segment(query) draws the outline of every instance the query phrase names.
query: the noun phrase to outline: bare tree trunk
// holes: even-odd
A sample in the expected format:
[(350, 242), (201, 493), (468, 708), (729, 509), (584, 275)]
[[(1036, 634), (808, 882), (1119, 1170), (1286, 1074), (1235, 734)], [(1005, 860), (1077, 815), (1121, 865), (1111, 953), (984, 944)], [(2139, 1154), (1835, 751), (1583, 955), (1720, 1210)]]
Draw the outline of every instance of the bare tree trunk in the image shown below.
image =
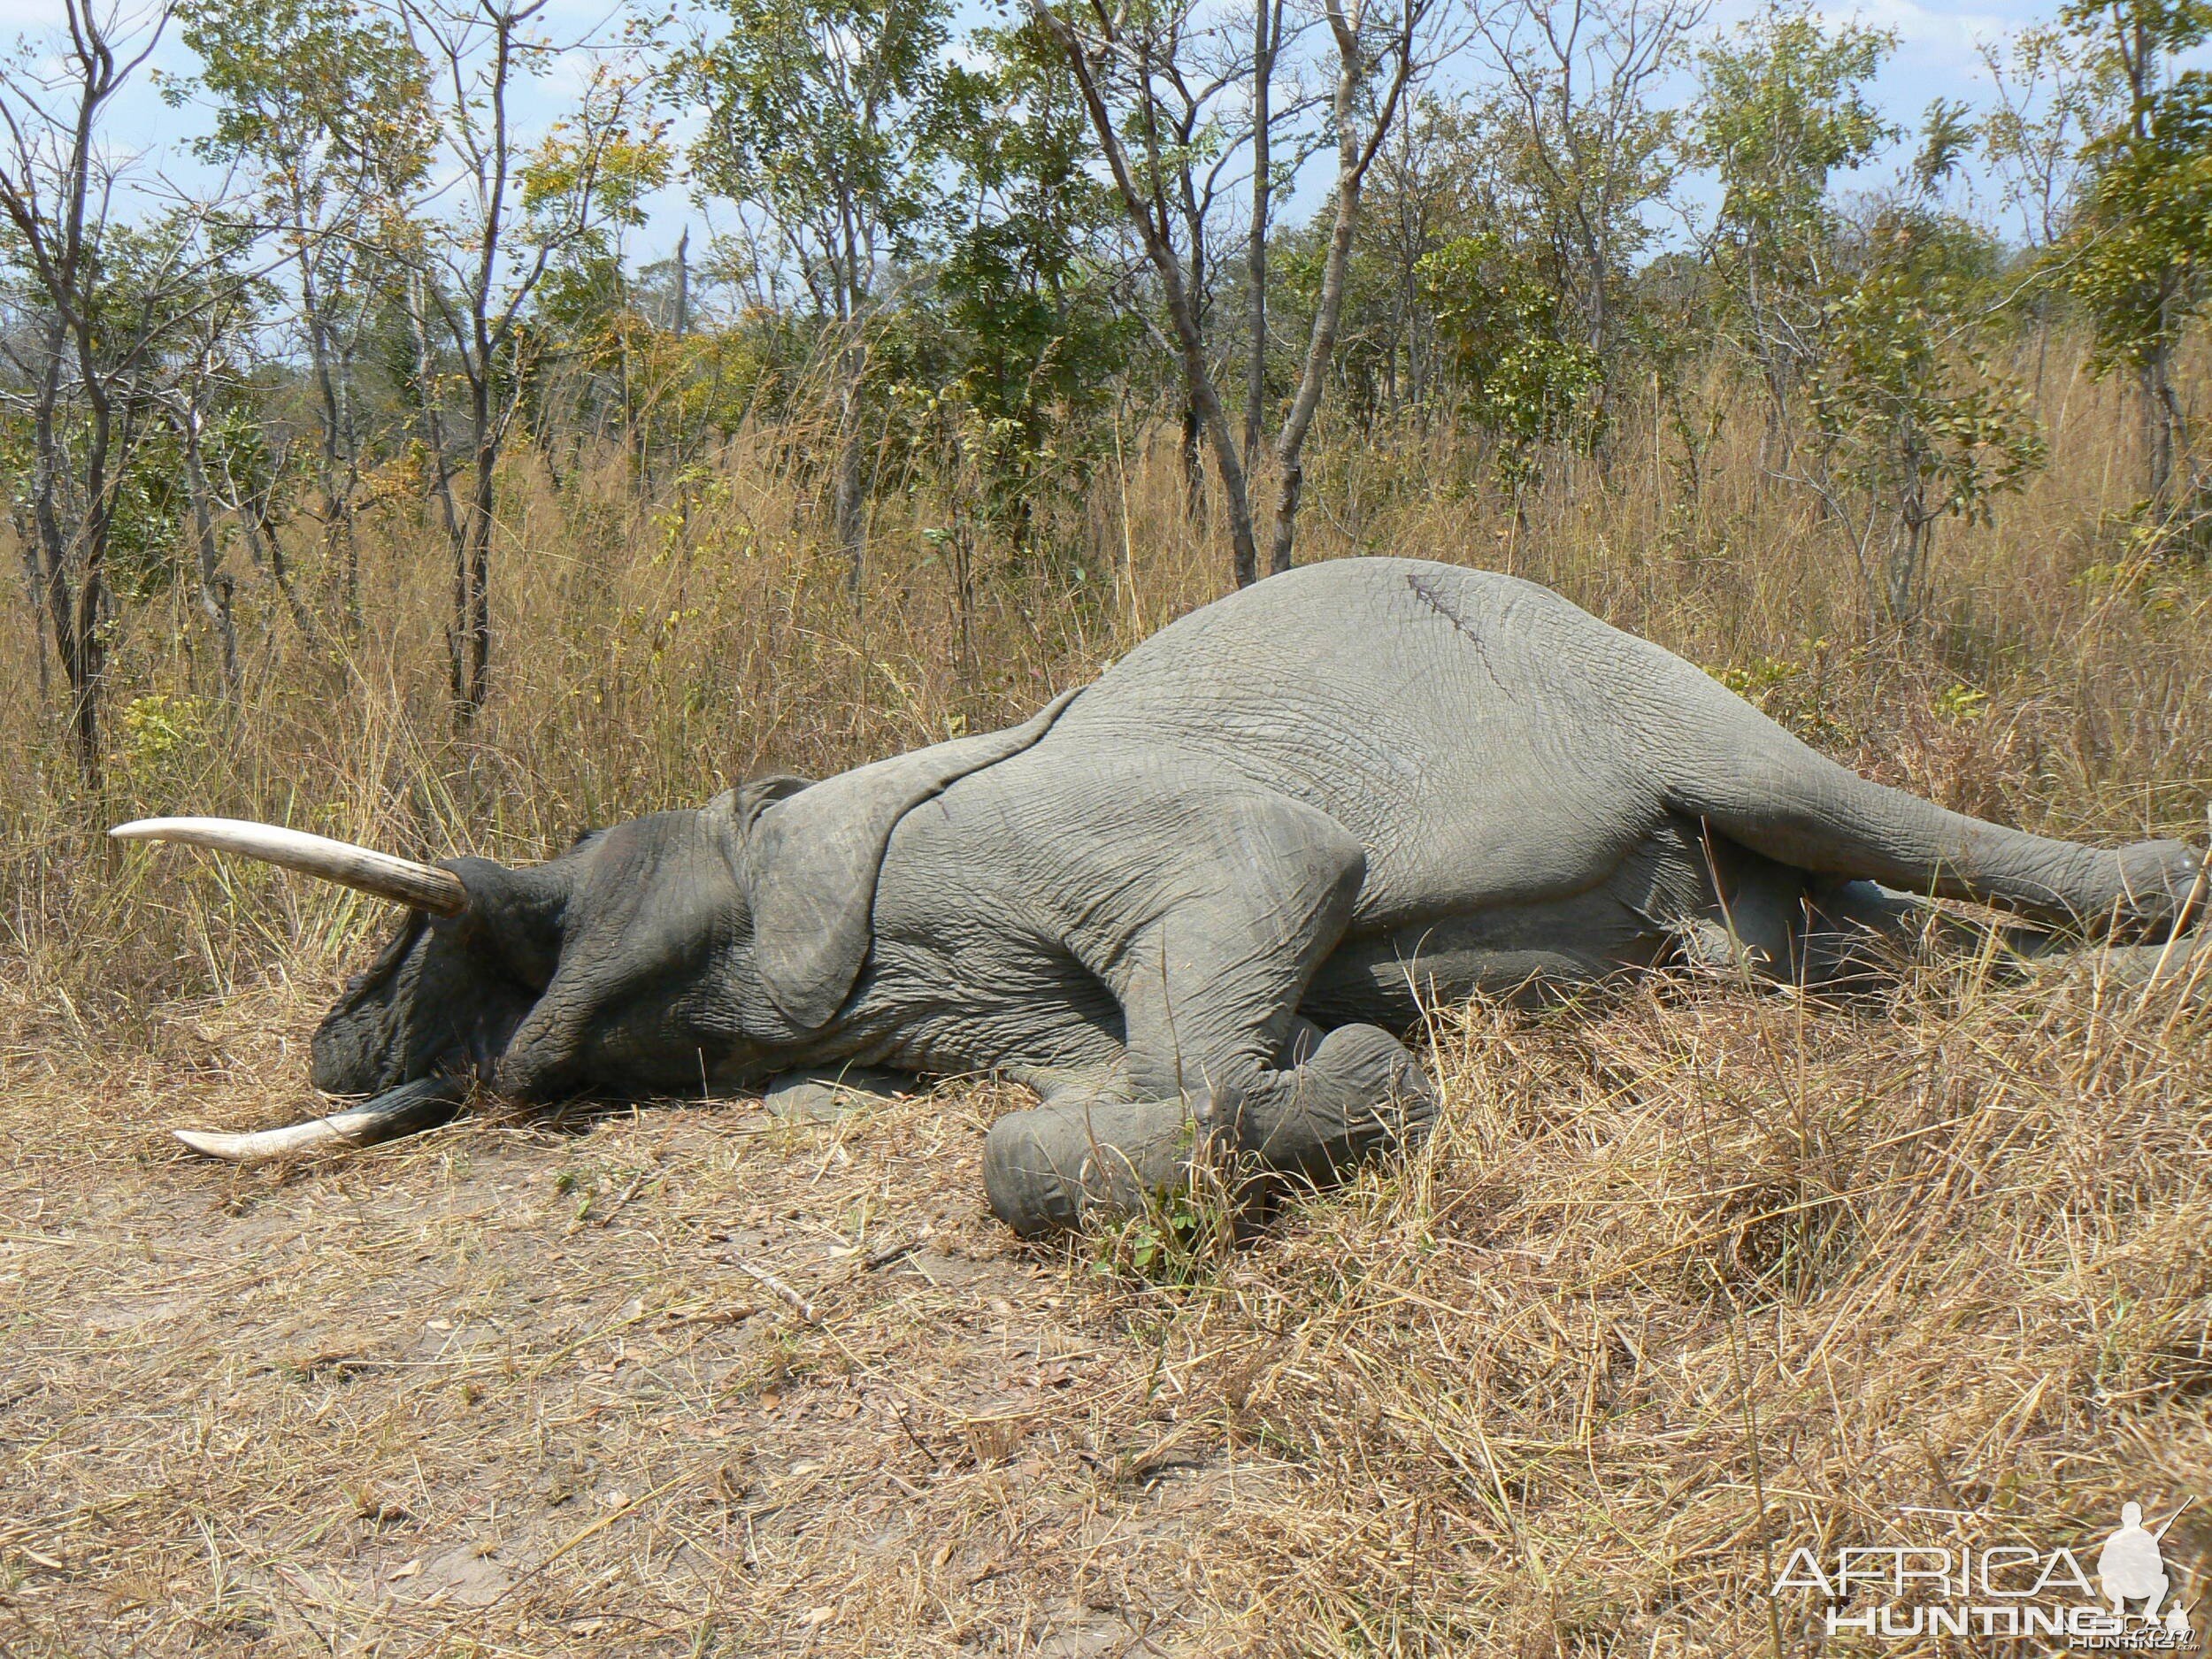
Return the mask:
[(52, 332), (51, 367), (33, 422), (35, 463), (32, 508), (40, 541), (46, 608), (70, 695), (69, 728), (84, 782), (96, 791), (103, 777), (101, 734), (106, 654), (100, 623), (104, 607), (104, 568), (111, 513), (107, 470), (109, 415), (104, 395), (96, 395), (91, 418), (94, 434), (83, 468), (84, 500), (73, 534), (65, 526), (58, 499), (67, 459), (55, 423), (61, 354), (65, 348), (58, 319)]
[(498, 448), (488, 383), (480, 379), (472, 395), (476, 434), (465, 555), (456, 569), (460, 581), (457, 617), (466, 643), (466, 677), (457, 710), (465, 725), (480, 710), (488, 699), (491, 640), (488, 598), (491, 542), (494, 525)]
[[(547, 0), (478, 0), (477, 5), (435, 12), (410, 6), (409, 18), (444, 64), (456, 105), (482, 114), (452, 119), (454, 151), (472, 177), (473, 204), (464, 227), (449, 227), (423, 254), (411, 286), (418, 318), (434, 306), (467, 385), (471, 482), (465, 512), (455, 509), (442, 454), (437, 487), (454, 541), (454, 609), (449, 657), (454, 716), (458, 726), (467, 726), (488, 702), (493, 646), (489, 597), (499, 464), (510, 424), (522, 407), (526, 382), (527, 308), (560, 251), (593, 230), (607, 143), (621, 120), (620, 100), (588, 118), (580, 170), (555, 208), (532, 203), (523, 154), (510, 127), (510, 103), (517, 68), (534, 50), (525, 31)], [(434, 383), (426, 329), (418, 322), (418, 357), (427, 390)], [(533, 227), (520, 249), (507, 248), (518, 231), (517, 214)], [(434, 264), (451, 279), (445, 284), (428, 280)]]
[(198, 602), (218, 639), (225, 693), (234, 704), (242, 695), (234, 607), (234, 581), (222, 568), (202, 449), (203, 412), (194, 405), (180, 411), (186, 478), (196, 538)]
[(1247, 270), (1250, 334), (1248, 357), (1243, 457), (1248, 472), (1256, 465), (1263, 439), (1267, 336), (1266, 250), (1271, 205), (1271, 78), (1279, 31), (1279, 0), (1255, 0), (1254, 48), (1252, 204)]
[(1335, 206), (1320, 292), (1301, 381), (1274, 449), (1279, 477), (1269, 565), (1271, 573), (1292, 568), (1296, 518), (1303, 483), (1302, 449), (1322, 396), (1340, 318), (1349, 256), (1357, 227), (1365, 178), (1389, 131), (1414, 66), (1413, 41), (1421, 10), (1409, 1), (1402, 15), (1402, 26), (1392, 45), (1394, 57), (1389, 88), (1376, 108), (1364, 145), (1354, 123), (1357, 101), (1367, 82), (1371, 67), (1360, 37), (1360, 11), (1356, 5), (1348, 19), (1340, 0), (1325, 0), (1325, 12), (1339, 50), (1339, 69), (1332, 113), (1340, 151)]
[(447, 627), (449, 696), (457, 710), (465, 704), (465, 625), (468, 597), (464, 524), (451, 488), (452, 467), (448, 452), (434, 357), (428, 332), (424, 290), (426, 280), (419, 273), (411, 276), (406, 286), (407, 308), (415, 349), (415, 377), (424, 441), (429, 453), (431, 494), (438, 503), (454, 562), (453, 619)]
[[(73, 304), (83, 251), (81, 237), (89, 172), (91, 119), (96, 105), (88, 98), (81, 118), (76, 150), (69, 157), (67, 183), (73, 220), (71, 246), (47, 283), (52, 312), (44, 332), (33, 414), (34, 472), (31, 506), (46, 617), (70, 697), (68, 726), (84, 782), (96, 791), (101, 780), (101, 697), (104, 677), (104, 647), (99, 632), (106, 520), (100, 499), (105, 489), (107, 406), (103, 398), (93, 404), (95, 439), (84, 470), (85, 496), (73, 536), (65, 524), (60, 495), (70, 463), (57, 422), (64, 364), (74, 334), (81, 349), (83, 328), (73, 329), (64, 308)], [(80, 566), (73, 593), (72, 561)]]
[(323, 628), (296, 590), (279, 532), (269, 516), (269, 488), (250, 494), (240, 488), (234, 479), (227, 479), (229, 508), (235, 515), (250, 560), (257, 570), (265, 573), (285, 604), (296, 629), (312, 649), (321, 652), (328, 643)]
[(86, 785), (97, 789), (102, 774), (101, 729), (106, 653), (98, 626), (104, 603), (101, 566), (96, 563), (86, 563), (72, 592), (66, 541), (59, 538), (58, 524), (42, 526), (45, 604), (69, 695), (69, 731)]
[[(318, 466), (326, 559), (338, 564), (342, 571), (342, 606), (345, 627), (357, 631), (361, 624), (357, 538), (352, 499), (357, 483), (358, 464), (352, 440), (349, 389), (342, 386), (334, 365), (331, 324), (311, 254), (303, 240), (297, 259), (300, 275), (300, 303), (310, 346), (311, 376), (316, 388), (318, 423), (320, 426)], [(303, 225), (308, 215), (295, 198), (295, 215)]]
[(2172, 349), (2162, 338), (2147, 353), (2138, 374), (2140, 387), (2148, 497), (2154, 511), (2163, 511), (2172, 505), (2174, 477), (2179, 452), (2185, 439), (2185, 426), (2172, 375)]
[(679, 340), (685, 338), (688, 331), (690, 303), (690, 272), (688, 259), (688, 229), (687, 225), (680, 234), (675, 251), (675, 291), (672, 323), (672, 332)]
[(1115, 122), (1101, 92), (1085, 45), (1071, 27), (1038, 1), (1034, 13), (1062, 43), (1098, 141), (1126, 211), (1136, 225), (1162, 286), (1164, 301), (1174, 331), (1189, 396), (1214, 454), (1232, 535), (1233, 580), (1240, 588), (1257, 579), (1257, 546), (1251, 517), (1246, 473), (1211, 373), (1196, 304), (1168, 234), (1164, 209), (1156, 214), (1138, 186)]
[(863, 358), (852, 334), (856, 325), (847, 323), (847, 340), (841, 352), (841, 381), (836, 472), (833, 485), (833, 533), (847, 562), (848, 592), (856, 603), (863, 590), (865, 559), (864, 532), (864, 457), (861, 428)]
[(1187, 519), (1202, 527), (1205, 518), (1204, 465), (1202, 457), (1203, 422), (1195, 397), (1186, 397), (1182, 416), (1180, 446), (1185, 482), (1185, 510)]
[(32, 611), (32, 631), (35, 644), (39, 699), (42, 710), (51, 699), (51, 672), (43, 594), (42, 590), (34, 530), (25, 518), (19, 504), (12, 514), (12, 526), (17, 538), (23, 566), (27, 596)]

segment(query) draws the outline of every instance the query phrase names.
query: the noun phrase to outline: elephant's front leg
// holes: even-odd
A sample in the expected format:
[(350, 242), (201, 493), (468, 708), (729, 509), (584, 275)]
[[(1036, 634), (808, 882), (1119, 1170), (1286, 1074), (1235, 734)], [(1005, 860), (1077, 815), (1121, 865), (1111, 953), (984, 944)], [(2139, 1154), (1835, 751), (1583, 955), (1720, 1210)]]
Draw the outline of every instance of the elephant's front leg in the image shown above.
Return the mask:
[(1187, 821), (1156, 872), (1156, 902), (1133, 926), (1071, 941), (1115, 994), (1124, 1012), (1128, 1056), (1126, 1094), (1115, 1099), (1069, 1089), (995, 1125), (986, 1148), (986, 1180), (995, 1212), (1025, 1237), (1077, 1227), (1091, 1214), (1125, 1212), (1187, 1180), (1194, 1159), (1217, 1159), (1247, 1191), (1254, 1176), (1319, 1185), (1426, 1131), (1434, 1093), (1410, 1052), (1377, 1026), (1349, 1025), (1323, 1035), (1296, 1017), (1298, 1002), (1314, 971), (1342, 936), (1365, 868), (1362, 848), (1329, 818), (1296, 803), (1270, 796), (1214, 801)]

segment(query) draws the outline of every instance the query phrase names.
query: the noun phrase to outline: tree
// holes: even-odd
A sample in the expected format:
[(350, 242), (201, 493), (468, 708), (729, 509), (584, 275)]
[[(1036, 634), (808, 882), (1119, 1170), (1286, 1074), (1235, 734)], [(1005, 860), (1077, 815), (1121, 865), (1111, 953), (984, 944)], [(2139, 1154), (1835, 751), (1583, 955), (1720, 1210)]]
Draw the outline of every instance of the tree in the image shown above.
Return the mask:
[(165, 432), (162, 404), (180, 375), (180, 351), (254, 274), (245, 268), (245, 236), (216, 204), (183, 201), (131, 225), (118, 198), (122, 173), (103, 147), (100, 127), (107, 111), (155, 49), (169, 16), (158, 11), (130, 34), (83, 0), (65, 0), (63, 39), (51, 44), (26, 42), (0, 69), (0, 269), (7, 326), (0, 328), (0, 403), (19, 426), (41, 624), (50, 629), (69, 694), (68, 731), (86, 783), (97, 787), (110, 627), (108, 560), (129, 529), (142, 453)]
[(426, 61), (396, 19), (369, 14), (349, 0), (207, 0), (188, 12), (180, 35), (201, 62), (196, 79), (165, 88), (173, 104), (196, 90), (213, 109), (213, 129), (194, 145), (204, 159), (250, 171), (255, 214), (287, 257), (317, 436), (314, 461), (326, 557), (342, 570), (342, 596), (349, 622), (359, 622), (357, 519), (366, 442), (359, 362), (388, 275), (379, 234), (407, 193), (421, 182), (432, 152)]
[(1986, 42), (1981, 51), (1995, 96), (1994, 106), (1985, 112), (1978, 128), (1983, 152), (1998, 180), (2001, 199), (2016, 218), (2022, 246), (2036, 257), (2031, 293), (2037, 327), (2035, 387), (2040, 393), (2055, 302), (2066, 286), (2067, 275), (2059, 248), (2070, 227), (2089, 176), (2088, 144), (2114, 125), (2118, 79), (2112, 61), (2062, 27), (2024, 29), (2003, 44)]
[[(500, 459), (518, 407), (521, 381), (516, 360), (526, 311), (555, 263), (598, 235), (607, 222), (638, 222), (642, 198), (666, 180), (669, 163), (659, 127), (645, 117), (642, 78), (602, 61), (595, 64), (571, 112), (527, 149), (513, 127), (513, 100), (519, 78), (553, 68), (563, 50), (530, 30), (548, 0), (403, 1), (411, 39), (437, 70), (434, 116), (442, 153), (426, 173), (440, 197), (457, 204), (440, 218), (420, 191), (407, 215), (386, 233), (408, 276), (405, 291), (435, 495), (447, 527), (454, 558), (454, 613), (449, 634), (449, 687), (457, 719), (468, 722), (489, 696), (491, 554)], [(462, 458), (449, 454), (440, 381), (446, 361), (459, 379)], [(467, 495), (457, 500), (449, 486), (459, 466), (468, 472)]]
[(1416, 269), (1467, 415), (1498, 438), (1497, 472), (1519, 508), (1523, 488), (1533, 475), (1533, 452), (1593, 429), (1592, 404), (1606, 373), (1606, 362), (1562, 307), (1555, 285), (1501, 230), (1488, 229), (1457, 236), (1424, 258)]
[(948, 352), (936, 389), (939, 408), (955, 418), (957, 449), (983, 481), (982, 514), (1020, 556), (1030, 550), (1037, 510), (1056, 485), (1079, 485), (1096, 450), (1094, 414), (1128, 360), (1132, 331), (1110, 241), (1118, 219), (1110, 195), (1086, 173), (1087, 125), (1065, 63), (1050, 35), (1033, 21), (1016, 28), (982, 30), (972, 42), (988, 70), (956, 67), (947, 77), (948, 158), (957, 170), (936, 231), (941, 250), (928, 303), (941, 314)]
[(1292, 567), (1296, 519), (1303, 482), (1303, 449), (1325, 388), (1341, 313), (1348, 270), (1360, 219), (1366, 181), (1433, 41), (1426, 37), (1443, 9), (1444, 0), (1395, 0), (1396, 10), (1359, 0), (1348, 11), (1337, 0), (1324, 0), (1324, 15), (1338, 56), (1330, 126), (1336, 138), (1337, 163), (1326, 254), (1302, 373), (1277, 437), (1273, 455), (1279, 480), (1269, 560), (1271, 572)]
[(2061, 12), (2063, 22), (2117, 70), (2123, 104), (2118, 120), (2088, 145), (2091, 173), (2067, 247), (2071, 288), (2095, 319), (2100, 367), (2131, 369), (2139, 381), (2148, 495), (2155, 511), (2170, 510), (2177, 463), (2187, 453), (2188, 425), (2174, 371), (2174, 356), (2185, 326), (2203, 310), (2208, 292), (2201, 261), (2212, 240), (2212, 75), (2199, 68), (2171, 73), (2172, 60), (2212, 38), (2212, 4), (2204, 0), (2076, 0)]
[[(1244, 586), (1258, 578), (1259, 552), (1245, 463), (1220, 396), (1193, 262), (1203, 250), (1202, 219), (1194, 211), (1187, 168), (1196, 135), (1190, 112), (1211, 108), (1231, 79), (1225, 71), (1200, 72), (1194, 45), (1210, 37), (1186, 0), (1156, 10), (1053, 9), (1047, 0), (1032, 0), (1034, 15), (1060, 40), (1091, 120), (1093, 135), (1157, 280), (1192, 405), (1214, 457), (1229, 519), (1234, 580)], [(1434, 50), (1443, 0), (1323, 0), (1322, 13), (1335, 54), (1327, 119), (1337, 162), (1317, 296), (1302, 369), (1272, 449), (1279, 486), (1267, 557), (1271, 572), (1290, 568), (1303, 480), (1302, 451), (1326, 385), (1368, 175), (1418, 74)]]
[(1267, 374), (1267, 255), (1274, 196), (1278, 189), (1272, 142), (1277, 113), (1274, 102), (1277, 71), (1284, 47), (1284, 0), (1254, 0), (1251, 67), (1251, 204), (1246, 259), (1248, 326), (1246, 401), (1242, 459), (1248, 473), (1256, 464), (1263, 438)]
[(1709, 267), (1725, 301), (1724, 327), (1763, 376), (1772, 411), (1770, 431), (1786, 449), (1792, 439), (1797, 391), (1805, 366), (1818, 352), (1816, 333), (1838, 224), (1828, 194), (1832, 177), (1865, 164), (1896, 135), (1870, 100), (1867, 88), (1894, 41), (1888, 34), (1846, 23), (1831, 33), (1802, 4), (1776, 4), (1737, 29), (1732, 41), (1715, 43), (1701, 52), (1696, 157), (1713, 169), (1724, 193), (1707, 251)]
[[(157, 397), (159, 411), (172, 429), (188, 511), (200, 605), (217, 640), (224, 690), (234, 702), (242, 688), (233, 602), (235, 583), (225, 569), (216, 520), (223, 507), (213, 479), (219, 469), (228, 477), (221, 419), (224, 405), (234, 402), (244, 377), (240, 367), (255, 320), (268, 299), (257, 284), (227, 280), (226, 272), (219, 273), (208, 303), (193, 309), (194, 327), (175, 342), (176, 370)], [(276, 572), (288, 599), (292, 596), (278, 565)]]
[(833, 334), (840, 419), (832, 523), (857, 595), (864, 562), (864, 393), (866, 328), (880, 301), (884, 265), (938, 203), (937, 167), (944, 144), (942, 50), (948, 36), (944, 0), (717, 0), (730, 23), (721, 40), (700, 44), (678, 65), (677, 82), (706, 104), (705, 128), (690, 152), (694, 176), (703, 192), (764, 211), (778, 246)]
[(1866, 93), (1891, 40), (1851, 24), (1829, 31), (1807, 10), (1776, 8), (1703, 54), (1700, 143), (1724, 188), (1709, 257), (1724, 301), (1724, 324), (1759, 368), (1769, 390), (1774, 474), (1811, 491), (1847, 546), (1873, 609), (1897, 627), (1914, 622), (1937, 527), (1945, 518), (1979, 518), (2042, 463), (2042, 439), (2018, 390), (1994, 371), (1980, 344), (1981, 329), (2004, 300), (1994, 241), (1934, 204), (1974, 137), (1959, 108), (1942, 100), (1932, 108), (1905, 185), (1855, 220), (1839, 212), (1830, 195), (1833, 175), (1870, 161), (1895, 134)]
[(1417, 99), (1376, 163), (1360, 239), (1371, 269), (1369, 302), (1379, 313), (1370, 325), (1381, 397), (1392, 409), (1424, 410), (1438, 390), (1449, 349), (1440, 341), (1438, 300), (1424, 264), (1456, 239), (1499, 230), (1500, 205), (1492, 161), (1496, 148), (1479, 107), (1464, 97), (1448, 101), (1425, 96)]
[(2062, 28), (2042, 27), (2024, 29), (2003, 42), (1985, 42), (1980, 50), (1996, 99), (1978, 126), (1983, 151), (1999, 179), (2001, 201), (2016, 214), (2023, 246), (2036, 252), (2050, 250), (2063, 239), (2089, 175), (2088, 145), (2116, 123), (2117, 65), (2072, 33)]
[(1839, 253), (1807, 372), (1807, 401), (1816, 441), (1796, 475), (1821, 496), (1892, 626), (1909, 626), (1916, 618), (1936, 527), (1946, 518), (1985, 521), (1996, 496), (2018, 488), (2045, 461), (2044, 440), (2019, 388), (1996, 371), (1977, 341), (1978, 324), (1992, 310), (1999, 280), (1998, 251), (1992, 238), (1910, 199), (1884, 204)]
[(1517, 206), (1532, 237), (1546, 244), (1546, 265), (1559, 303), (1552, 328), (1578, 342), (1601, 373), (1582, 394), (1594, 432), (1604, 426), (1606, 378), (1624, 371), (1634, 321), (1630, 303), (1635, 263), (1653, 240), (1650, 211), (1665, 196), (1677, 173), (1677, 137), (1672, 112), (1653, 107), (1653, 94), (1682, 58), (1689, 35), (1703, 19), (1702, 0), (1570, 0), (1566, 5), (1536, 4), (1486, 15), (1479, 27), (1505, 88), (1486, 121), (1499, 153), (1500, 196)]

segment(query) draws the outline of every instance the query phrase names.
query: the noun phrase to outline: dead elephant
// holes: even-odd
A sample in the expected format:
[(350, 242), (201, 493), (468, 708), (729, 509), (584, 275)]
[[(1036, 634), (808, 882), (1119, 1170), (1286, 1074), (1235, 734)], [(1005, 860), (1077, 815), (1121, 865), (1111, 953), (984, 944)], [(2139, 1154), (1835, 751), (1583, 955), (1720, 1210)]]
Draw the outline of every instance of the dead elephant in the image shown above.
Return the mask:
[(1179, 1181), (1202, 1148), (1255, 1173), (1317, 1183), (1422, 1133), (1434, 1106), (1431, 1084), (1399, 1036), (1425, 1004), (1532, 984), (1585, 981), (1694, 956), (1816, 983), (1842, 972), (1865, 938), (1915, 926), (1911, 893), (1981, 901), (2061, 934), (2163, 939), (2202, 895), (2204, 861), (2178, 841), (2093, 849), (1983, 823), (1870, 782), (1820, 756), (1695, 667), (1521, 580), (1434, 563), (1371, 557), (1322, 564), (1276, 577), (1187, 616), (1022, 726), (897, 756), (819, 782), (780, 776), (592, 834), (549, 864), (518, 869), (470, 857), (427, 866), (283, 831), (221, 820), (151, 820), (115, 833), (227, 848), (393, 897), (411, 907), (403, 927), (326, 1018), (312, 1044), (316, 1087), (377, 1099), (331, 1118), (260, 1134), (188, 1138), (216, 1156), (254, 1157), (317, 1140), (378, 1140), (449, 1110), (470, 1075), (518, 1101), (745, 1091), (782, 1073), (856, 1065), (928, 1076), (995, 1071), (1034, 1087), (1043, 1103), (1000, 1120), (987, 1141), (987, 1185), (995, 1213), (1025, 1235), (1066, 1228)]

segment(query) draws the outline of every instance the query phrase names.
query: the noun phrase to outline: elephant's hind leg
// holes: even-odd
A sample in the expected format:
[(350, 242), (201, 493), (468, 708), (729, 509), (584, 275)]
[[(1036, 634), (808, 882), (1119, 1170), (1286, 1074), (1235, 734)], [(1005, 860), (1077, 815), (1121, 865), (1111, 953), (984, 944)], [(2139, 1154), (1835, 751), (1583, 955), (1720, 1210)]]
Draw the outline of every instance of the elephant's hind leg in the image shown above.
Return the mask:
[(1993, 965), (2006, 979), (2086, 977), (2128, 987), (2148, 987), (2155, 981), (2212, 1000), (2212, 930), (2200, 928), (2152, 943), (2085, 943), (2078, 935), (2024, 925), (1994, 928), (1955, 916), (1920, 898), (1864, 881), (1833, 884), (1810, 895), (1801, 949), (1803, 982), (1812, 987), (1848, 992), (1891, 984), (1916, 947), (1931, 943), (1948, 952), (1971, 955), (1993, 949)]
[(1955, 813), (1904, 792), (1875, 784), (1819, 755), (1778, 728), (1761, 721), (1759, 728), (1717, 738), (1670, 787), (1672, 806), (1769, 859), (1821, 876), (1871, 880), (1907, 891), (1995, 904), (2052, 926), (2086, 930), (2144, 930), (2170, 926), (2180, 917), (2203, 856), (2179, 841), (2148, 841), (2117, 849), (2099, 849), (2043, 837)]

